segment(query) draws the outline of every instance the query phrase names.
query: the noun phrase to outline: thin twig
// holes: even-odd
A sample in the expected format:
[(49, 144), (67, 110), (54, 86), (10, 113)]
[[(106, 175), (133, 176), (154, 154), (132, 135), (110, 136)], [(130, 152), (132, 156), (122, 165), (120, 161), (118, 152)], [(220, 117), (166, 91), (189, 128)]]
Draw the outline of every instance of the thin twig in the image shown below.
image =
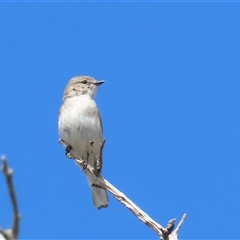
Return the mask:
[[(178, 236), (178, 232), (183, 222), (182, 220), (178, 225), (177, 230), (177, 232), (173, 231), (175, 222), (175, 219), (170, 220), (168, 223), (167, 227), (165, 228), (152, 219), (150, 216), (143, 211), (125, 195), (121, 192), (105, 179), (100, 177), (98, 177), (96, 182), (92, 183), (92, 186), (95, 186), (103, 188), (108, 191), (122, 204), (127, 208), (141, 221), (149, 227), (156, 231), (160, 238), (164, 240), (176, 239), (175, 236)], [(87, 163), (85, 161), (75, 156), (71, 153), (72, 157), (80, 166), (85, 166), (83, 165)], [(86, 169), (88, 171), (95, 174), (94, 169), (94, 168), (87, 164)], [(66, 148), (66, 144), (62, 141), (60, 139), (59, 143), (63, 144)], [(105, 140), (102, 145), (103, 147), (105, 142)], [(174, 232), (174, 235), (171, 234)]]
[(8, 188), (9, 193), (13, 208), (14, 215), (13, 220), (12, 229), (10, 230), (4, 230), (0, 231), (5, 233), (5, 239), (7, 234), (8, 238), (6, 239), (17, 239), (18, 237), (19, 229), (20, 215), (17, 202), (16, 194), (14, 189), (13, 180), (12, 175), (13, 177), (13, 171), (8, 165), (7, 160), (5, 156), (1, 156), (2, 164), (2, 170), (5, 176)]
[(184, 214), (183, 215), (179, 223), (176, 228), (172, 233), (172, 235), (174, 235), (178, 236), (179, 232), (180, 229), (183, 224), (187, 218), (187, 214), (186, 213)]

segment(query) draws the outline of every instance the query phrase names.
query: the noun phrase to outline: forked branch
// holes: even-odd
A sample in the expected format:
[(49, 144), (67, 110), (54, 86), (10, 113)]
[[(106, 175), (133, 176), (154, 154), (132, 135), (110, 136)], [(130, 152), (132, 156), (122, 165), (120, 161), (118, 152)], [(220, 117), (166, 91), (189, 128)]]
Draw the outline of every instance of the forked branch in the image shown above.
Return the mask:
[(14, 215), (13, 220), (12, 228), (10, 229), (4, 229), (4, 230), (0, 228), (0, 234), (2, 234), (3, 235), (5, 239), (10, 240), (16, 239), (18, 238), (19, 228), (20, 214), (18, 208), (17, 200), (15, 191), (13, 183), (13, 171), (8, 165), (8, 164), (7, 160), (5, 156), (1, 156), (2, 163), (2, 167), (1, 170), (3, 171), (6, 180), (9, 193), (13, 208)]

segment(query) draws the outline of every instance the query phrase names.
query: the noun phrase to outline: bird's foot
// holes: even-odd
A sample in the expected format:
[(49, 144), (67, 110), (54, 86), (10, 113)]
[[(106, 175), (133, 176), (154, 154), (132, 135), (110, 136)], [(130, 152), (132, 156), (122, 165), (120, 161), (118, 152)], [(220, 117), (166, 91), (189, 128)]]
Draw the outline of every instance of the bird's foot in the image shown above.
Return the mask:
[(73, 158), (73, 156), (71, 152), (72, 148), (70, 145), (68, 145), (65, 150), (65, 155), (69, 158)]

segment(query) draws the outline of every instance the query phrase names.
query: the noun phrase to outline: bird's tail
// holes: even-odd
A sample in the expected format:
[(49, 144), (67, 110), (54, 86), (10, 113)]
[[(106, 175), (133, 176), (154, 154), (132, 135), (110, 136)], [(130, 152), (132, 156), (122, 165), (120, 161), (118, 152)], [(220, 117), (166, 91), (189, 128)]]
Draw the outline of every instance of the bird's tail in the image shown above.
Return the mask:
[[(92, 189), (92, 193), (93, 201), (94, 205), (99, 209), (104, 208), (102, 207), (106, 208), (108, 206), (108, 202), (109, 202), (107, 193), (105, 189), (99, 187), (91, 186), (91, 184), (97, 181), (97, 177), (92, 173), (90, 172), (88, 172), (86, 173), (89, 184), (90, 185)], [(101, 177), (100, 175), (99, 177)]]

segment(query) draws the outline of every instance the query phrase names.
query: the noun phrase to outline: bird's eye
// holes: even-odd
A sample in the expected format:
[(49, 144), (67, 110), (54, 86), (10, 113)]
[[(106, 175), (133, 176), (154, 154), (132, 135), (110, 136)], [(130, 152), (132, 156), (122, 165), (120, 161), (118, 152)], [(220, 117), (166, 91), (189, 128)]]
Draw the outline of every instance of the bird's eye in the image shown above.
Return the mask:
[(87, 80), (83, 80), (82, 83), (85, 84), (87, 83)]

